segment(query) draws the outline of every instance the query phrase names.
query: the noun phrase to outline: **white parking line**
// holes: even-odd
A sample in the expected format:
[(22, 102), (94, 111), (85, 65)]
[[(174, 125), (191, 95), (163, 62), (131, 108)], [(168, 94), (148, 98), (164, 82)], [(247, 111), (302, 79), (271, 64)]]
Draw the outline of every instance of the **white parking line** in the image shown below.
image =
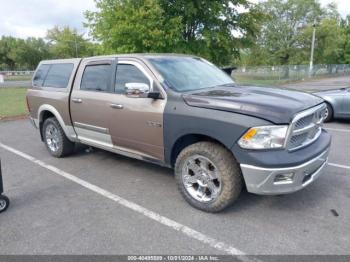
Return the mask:
[(332, 163), (328, 163), (329, 166), (332, 166), (345, 169), (349, 169), (350, 171), (350, 166), (338, 164)]
[(346, 132), (350, 133), (350, 130), (344, 129), (330, 128), (326, 128), (328, 127), (324, 128), (327, 130), (341, 132)]
[(212, 247), (218, 250), (226, 253), (230, 255), (240, 256), (236, 258), (242, 261), (257, 261), (259, 260), (249, 258), (245, 256), (246, 254), (238, 249), (226, 243), (217, 240), (191, 228), (166, 217), (145, 208), (137, 204), (127, 200), (121, 197), (103, 189), (55, 167), (33, 157), (23, 152), (17, 150), (4, 144), (0, 143), (0, 147), (34, 163), (53, 172), (58, 175), (78, 184), (94, 192), (114, 201), (123, 206), (141, 214), (159, 223), (169, 227), (184, 234), (185, 235), (193, 239), (195, 239)]

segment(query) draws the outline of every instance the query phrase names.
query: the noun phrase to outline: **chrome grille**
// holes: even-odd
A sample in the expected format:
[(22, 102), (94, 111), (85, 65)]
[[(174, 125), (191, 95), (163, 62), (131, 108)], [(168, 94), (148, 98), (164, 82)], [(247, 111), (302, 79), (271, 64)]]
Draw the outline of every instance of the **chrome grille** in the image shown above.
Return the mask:
[(287, 148), (290, 150), (296, 150), (306, 146), (310, 144), (316, 140), (320, 135), (322, 130), (322, 126), (325, 116), (326, 109), (326, 105), (323, 104), (307, 110), (300, 113), (295, 116), (290, 126), (287, 141)]
[(293, 148), (301, 146), (307, 138), (308, 136), (308, 134), (307, 133), (303, 133), (305, 134), (295, 135), (291, 137), (289, 145)]
[(294, 129), (299, 129), (303, 128), (307, 126), (311, 123), (314, 116), (312, 115), (308, 115), (310, 116), (306, 116), (302, 118), (296, 122), (294, 127), (296, 128)]

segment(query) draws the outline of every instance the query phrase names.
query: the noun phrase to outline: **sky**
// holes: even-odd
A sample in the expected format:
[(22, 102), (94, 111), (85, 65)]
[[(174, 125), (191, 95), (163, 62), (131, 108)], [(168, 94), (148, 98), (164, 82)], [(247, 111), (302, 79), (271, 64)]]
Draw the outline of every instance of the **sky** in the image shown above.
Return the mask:
[[(67, 25), (74, 28), (77, 28), (80, 33), (87, 33), (87, 29), (82, 25), (85, 20), (83, 13), (87, 10), (95, 10), (94, 0), (32, 0), (28, 1), (22, 0), (0, 0), (0, 36), (7, 35), (23, 38), (31, 37), (45, 37), (47, 30), (55, 26), (55, 25), (62, 26)], [(334, 0), (337, 3), (339, 11), (344, 17), (350, 13), (350, 0)], [(319, 0), (324, 5), (329, 4), (332, 0)], [(250, 0), (253, 2), (257, 2), (261, 0)]]

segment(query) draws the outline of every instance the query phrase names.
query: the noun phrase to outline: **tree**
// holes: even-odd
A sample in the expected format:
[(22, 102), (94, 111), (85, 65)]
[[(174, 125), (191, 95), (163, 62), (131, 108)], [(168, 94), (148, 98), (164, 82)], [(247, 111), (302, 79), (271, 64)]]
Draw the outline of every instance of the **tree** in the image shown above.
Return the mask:
[(86, 39), (81, 35), (77, 34), (76, 30), (71, 29), (67, 27), (62, 28), (56, 27), (48, 31), (47, 41), (42, 38), (36, 38), (30, 37), (26, 39), (15, 38), (8, 36), (2, 36), (0, 39), (0, 69), (4, 70), (34, 70), (40, 61), (52, 58), (69, 58), (79, 56), (88, 56), (97, 55), (101, 53), (100, 45), (96, 43), (93, 43)]
[(93, 51), (92, 46), (93, 44), (83, 37), (83, 34), (78, 34), (77, 29), (72, 29), (67, 26), (61, 28), (56, 26), (52, 29), (48, 30), (46, 38), (49, 42), (51, 46), (50, 52), (54, 58), (62, 58), (81, 57), (93, 55)]
[(178, 24), (181, 22), (179, 18), (167, 20), (164, 16), (164, 12), (156, 0), (133, 1), (127, 0), (103, 0), (96, 1), (96, 5), (99, 10), (96, 12), (86, 12), (86, 16), (88, 21), (87, 26), (90, 27), (92, 34), (96, 40), (101, 41), (106, 52), (128, 53), (131, 52), (167, 52), (177, 45), (176, 39), (179, 39), (179, 33)]
[(269, 62), (275, 64), (280, 64), (285, 65), (289, 64), (295, 54), (301, 49), (298, 41), (302, 32), (302, 28), (313, 23), (314, 20), (318, 18), (323, 14), (323, 10), (318, 2), (314, 0), (269, 0), (260, 4), (261, 11), (268, 15), (269, 19), (263, 24), (261, 34), (257, 44), (265, 48), (269, 57), (270, 56)]
[(50, 47), (50, 45), (45, 42), (42, 38), (34, 38), (30, 37), (23, 41), (21, 47), (18, 51), (19, 56), (17, 60), (24, 68), (34, 70), (38, 64), (41, 60), (50, 59), (51, 55), (49, 51)]
[[(337, 64), (341, 63), (344, 55), (345, 36), (343, 28), (340, 25), (341, 21), (340, 17), (338, 18), (329, 18), (323, 19), (320, 23), (316, 25), (316, 39), (315, 43), (314, 64)], [(308, 63), (308, 61), (310, 54), (311, 38), (313, 27), (310, 25), (304, 29), (302, 34), (300, 38), (300, 43), (304, 46), (304, 50), (301, 53), (305, 55), (294, 63)]]
[(343, 55), (341, 61), (342, 63), (346, 64), (350, 64), (350, 16), (347, 16), (347, 18), (343, 20), (342, 19), (341, 26), (343, 30), (344, 36)]
[(23, 69), (29, 69), (33, 70), (41, 60), (47, 59), (50, 57), (49, 50), (49, 46), (43, 39), (39, 38), (27, 38), (26, 40), (12, 37), (5, 37), (5, 36), (0, 39), (0, 65), (3, 64), (2, 67), (10, 70)]
[[(250, 41), (258, 30), (259, 20), (261, 16), (250, 2), (245, 0), (237, 0), (233, 1), (227, 0), (215, 1), (199, 0), (160, 0), (161, 5), (164, 10), (167, 19), (176, 18), (181, 18), (181, 24), (179, 25), (181, 30), (181, 39), (179, 42), (180, 46), (179, 50), (180, 52), (196, 54), (205, 57), (218, 64), (228, 64), (235, 57), (239, 56), (239, 50), (245, 45), (249, 45)], [(238, 12), (238, 7), (247, 9), (245, 12)]]
[[(238, 51), (243, 43), (248, 43), (248, 37), (256, 32), (255, 21), (259, 18), (259, 14), (254, 11), (253, 4), (246, 0), (223, 0), (217, 1), (203, 0), (108, 0), (95, 0), (98, 10), (94, 12), (86, 12), (87, 24), (96, 40), (100, 41), (108, 52), (171, 52), (188, 53), (203, 56), (219, 64), (226, 64), (230, 62), (233, 56), (238, 55)], [(238, 12), (237, 7), (244, 7), (251, 12)]]
[(16, 60), (17, 58), (15, 50), (18, 42), (17, 38), (11, 37), (2, 36), (0, 40), (0, 65), (2, 64), (6, 69), (13, 70), (15, 69), (17, 61)]

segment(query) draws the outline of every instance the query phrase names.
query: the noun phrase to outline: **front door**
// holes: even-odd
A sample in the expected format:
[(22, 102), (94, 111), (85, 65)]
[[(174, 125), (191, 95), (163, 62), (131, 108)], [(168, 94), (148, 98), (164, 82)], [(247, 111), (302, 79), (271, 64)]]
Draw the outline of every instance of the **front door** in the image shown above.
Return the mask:
[(141, 155), (163, 161), (164, 159), (163, 124), (163, 116), (166, 100), (164, 99), (158, 99), (135, 97), (130, 97), (126, 95), (126, 85), (129, 83), (147, 84), (151, 90), (155, 89), (154, 85), (154, 81), (149, 70), (140, 62), (133, 60), (119, 60), (116, 70), (114, 88), (114, 94), (111, 102), (115, 105), (109, 125), (109, 129), (111, 134), (113, 143), (120, 149), (137, 153)]

